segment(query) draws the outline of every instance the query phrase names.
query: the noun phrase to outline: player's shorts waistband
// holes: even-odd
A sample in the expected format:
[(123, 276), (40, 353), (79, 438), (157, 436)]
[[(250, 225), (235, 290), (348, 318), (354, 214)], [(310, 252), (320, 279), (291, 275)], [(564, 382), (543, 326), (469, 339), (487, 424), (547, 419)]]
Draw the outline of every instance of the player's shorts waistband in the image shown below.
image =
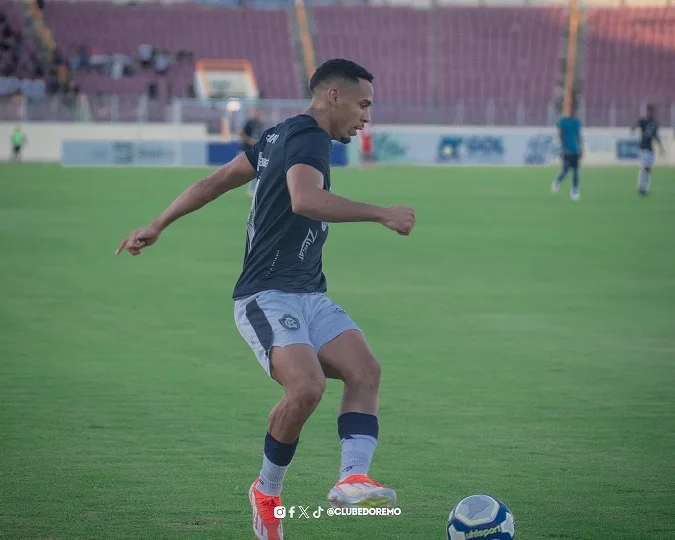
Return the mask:
[(271, 288), (269, 289), (265, 289), (233, 295), (233, 299), (236, 301), (250, 299), (266, 293), (272, 293), (282, 295), (293, 295), (302, 296), (321, 295), (325, 295), (326, 291), (303, 291), (276, 289)]

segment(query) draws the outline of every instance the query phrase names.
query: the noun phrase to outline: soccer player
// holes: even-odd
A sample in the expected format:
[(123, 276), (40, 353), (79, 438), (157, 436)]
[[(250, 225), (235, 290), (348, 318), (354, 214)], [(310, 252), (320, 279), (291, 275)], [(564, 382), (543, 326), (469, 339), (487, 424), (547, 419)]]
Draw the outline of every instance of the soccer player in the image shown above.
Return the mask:
[(17, 125), (10, 136), (12, 145), (12, 150), (11, 161), (21, 161), (21, 153), (26, 141), (25, 135)]
[(579, 165), (582, 155), (583, 144), (581, 134), (582, 123), (575, 115), (574, 107), (572, 109), (570, 115), (561, 117), (557, 124), (561, 146), (563, 164), (559, 174), (552, 184), (552, 191), (558, 193), (561, 183), (571, 168), (573, 172), (572, 187), (570, 193), (570, 197), (574, 200), (578, 200), (580, 196), (579, 183)]
[(651, 174), (651, 170), (654, 164), (653, 140), (658, 143), (662, 156), (665, 152), (664, 148), (658, 134), (659, 125), (656, 119), (656, 110), (654, 104), (647, 104), (646, 117), (640, 118), (636, 124), (631, 129), (631, 134), (638, 126), (641, 130), (640, 149), (640, 164), (641, 168), (638, 175), (638, 194), (645, 196), (649, 193)]
[(331, 59), (319, 67), (310, 80), (312, 102), (306, 112), (265, 131), (253, 148), (190, 187), (149, 226), (131, 233), (116, 249), (135, 255), (156, 242), (167, 225), (233, 189), (257, 178), (258, 184), (249, 214), (243, 270), (233, 291), (235, 320), (242, 337), (247, 341), (266, 373), (284, 387), (284, 396), (269, 413), (261, 471), (250, 487), (249, 498), (253, 511), (253, 530), (258, 539), (283, 540), (282, 523), (273, 512), (281, 503), (282, 482), (298, 445), (300, 431), (322, 398), (327, 377), (345, 382), (336, 427), (342, 445), (339, 479), (328, 495), (329, 504), (345, 506), (394, 506), (397, 494), (367, 476), (378, 438), (378, 393), (381, 369), (364, 336), (352, 319), (324, 294), (327, 288), (322, 266), (322, 250), (331, 223), (374, 221), (404, 236), (409, 235), (415, 223), (414, 209), (404, 206), (382, 207), (356, 202), (331, 193), (330, 162), (332, 139), (347, 143), (369, 122), (373, 97), (372, 75), (364, 68), (346, 59)]

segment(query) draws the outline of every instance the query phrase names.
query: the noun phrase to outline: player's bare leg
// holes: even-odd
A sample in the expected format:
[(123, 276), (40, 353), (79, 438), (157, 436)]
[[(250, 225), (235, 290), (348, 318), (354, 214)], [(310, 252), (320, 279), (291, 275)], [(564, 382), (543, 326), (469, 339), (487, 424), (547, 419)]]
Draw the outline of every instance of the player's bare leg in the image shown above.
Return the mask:
[(368, 471), (377, 443), (379, 428), (377, 416), (379, 386), (381, 370), (380, 365), (373, 355), (363, 334), (357, 330), (348, 330), (322, 347), (318, 356), (326, 377), (339, 379), (344, 382), (344, 389), (338, 416), (338, 432), (341, 440), (342, 456), (339, 481), (328, 494), (328, 500), (334, 506), (394, 507), (396, 500), (396, 491), (385, 487), (368, 477)]
[(638, 193), (642, 195), (647, 195), (649, 191), (651, 171), (651, 167), (642, 167), (639, 172), (638, 181)]
[(297, 439), (306, 421), (316, 408), (322, 397), (326, 383), (326, 379), (313, 347), (303, 344), (297, 344), (284, 347), (273, 347), (271, 357), (272, 370), (271, 375), (284, 389), (285, 395), (271, 411), (268, 422), (268, 430), (278, 441), (290, 443)]
[(378, 399), (381, 370), (380, 364), (375, 358), (363, 334), (357, 330), (347, 330), (324, 346), (319, 350), (318, 357), (325, 376), (329, 378), (342, 380), (345, 384), (339, 411), (340, 415), (347, 412), (356, 412), (377, 415), (378, 409)]
[(283, 480), (296, 448), (302, 428), (321, 400), (325, 387), (325, 377), (315, 352), (309, 345), (297, 344), (283, 347), (273, 347), (271, 353), (271, 376), (284, 387), (284, 396), (271, 412), (268, 419), (268, 432), (266, 436), (263, 463), (260, 475), (254, 482), (249, 491), (249, 497), (253, 511), (253, 528), (257, 538), (267, 540), (283, 540), (282, 521), (274, 515), (274, 508), (281, 505), (281, 495)]
[(569, 166), (566, 158), (564, 156), (563, 166), (559, 174), (553, 182), (551, 188), (552, 192), (555, 193), (559, 192), (560, 185), (563, 181), (569, 170)]

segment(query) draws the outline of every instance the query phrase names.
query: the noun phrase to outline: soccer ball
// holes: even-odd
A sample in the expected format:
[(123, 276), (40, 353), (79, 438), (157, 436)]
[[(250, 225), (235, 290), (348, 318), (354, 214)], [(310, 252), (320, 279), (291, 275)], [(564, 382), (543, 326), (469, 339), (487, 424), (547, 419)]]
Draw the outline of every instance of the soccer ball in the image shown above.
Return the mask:
[(446, 527), (448, 540), (510, 540), (515, 537), (514, 518), (507, 506), (499, 500), (488, 495), (472, 495), (462, 500), (454, 507), (449, 516)]

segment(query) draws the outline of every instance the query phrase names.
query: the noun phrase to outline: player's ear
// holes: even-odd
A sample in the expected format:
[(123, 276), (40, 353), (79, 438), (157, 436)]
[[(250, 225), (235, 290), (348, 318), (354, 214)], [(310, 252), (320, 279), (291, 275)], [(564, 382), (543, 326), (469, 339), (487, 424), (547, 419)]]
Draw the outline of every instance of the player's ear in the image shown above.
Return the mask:
[(329, 102), (333, 105), (336, 105), (339, 97), (339, 90), (336, 88), (329, 88), (328, 93), (328, 98)]

